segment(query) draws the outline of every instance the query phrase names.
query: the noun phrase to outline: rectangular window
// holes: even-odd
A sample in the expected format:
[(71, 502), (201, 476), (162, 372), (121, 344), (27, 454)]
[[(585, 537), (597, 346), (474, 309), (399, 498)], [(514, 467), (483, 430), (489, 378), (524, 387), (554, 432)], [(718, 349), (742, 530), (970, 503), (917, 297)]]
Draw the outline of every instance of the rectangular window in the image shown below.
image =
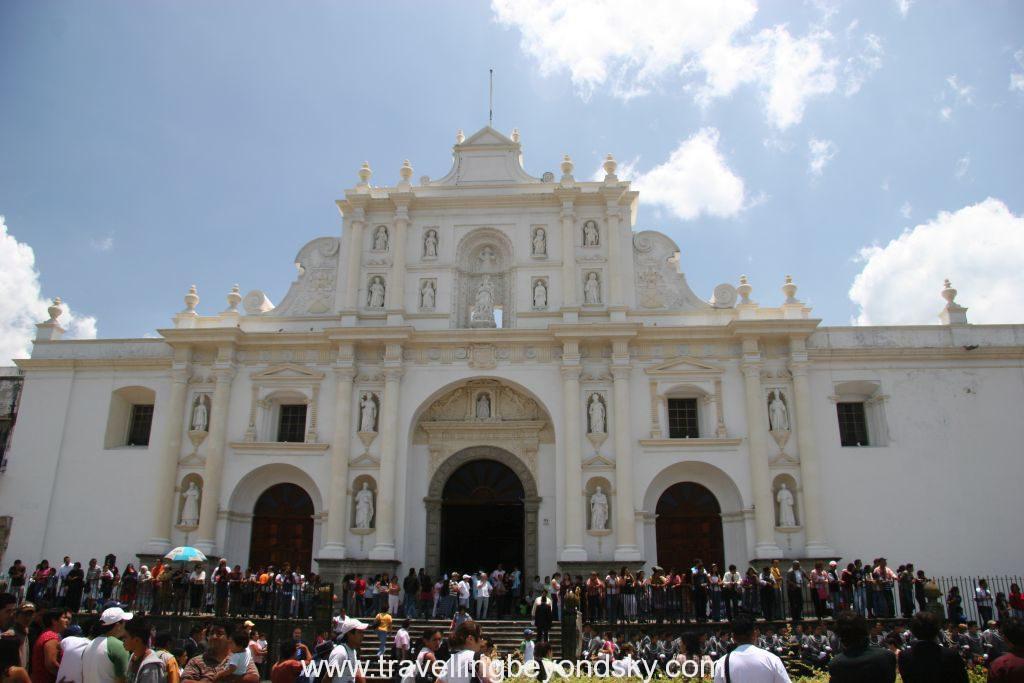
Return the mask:
[(154, 406), (150, 404), (133, 404), (131, 407), (128, 432), (126, 445), (131, 446), (148, 446), (149, 442), (153, 416)]
[(869, 446), (866, 415), (864, 402), (837, 402), (837, 411), (841, 442), (842, 447)]
[(667, 400), (668, 410), (669, 438), (699, 438), (697, 398), (671, 398)]
[(305, 440), (307, 406), (303, 404), (298, 405), (280, 405), (277, 442), (304, 442)]

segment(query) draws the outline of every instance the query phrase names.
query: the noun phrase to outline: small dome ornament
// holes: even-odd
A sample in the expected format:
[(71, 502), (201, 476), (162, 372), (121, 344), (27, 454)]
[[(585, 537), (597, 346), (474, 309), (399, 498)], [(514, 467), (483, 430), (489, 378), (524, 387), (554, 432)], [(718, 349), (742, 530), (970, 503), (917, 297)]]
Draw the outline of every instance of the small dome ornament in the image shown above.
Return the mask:
[(240, 289), (238, 284), (235, 284), (227, 296), (228, 308), (227, 312), (232, 313), (238, 313), (238, 307), (242, 301), (242, 297), (240, 294)]
[(786, 275), (784, 283), (781, 289), (785, 297), (784, 304), (797, 304), (799, 303), (795, 296), (797, 289), (797, 285), (793, 283), (793, 279), (791, 275)]
[(360, 186), (367, 186), (371, 177), (373, 173), (368, 161), (364, 161), (358, 173), (360, 180)]
[(186, 307), (182, 314), (189, 315), (197, 315), (196, 311), (196, 307), (199, 303), (200, 299), (197, 293), (197, 288), (194, 284), (190, 286), (187, 294), (185, 295), (184, 300)]
[(52, 304), (48, 307), (47, 311), (50, 317), (48, 323), (58, 323), (58, 321), (63, 312), (62, 301), (60, 297), (53, 298)]
[(605, 181), (608, 182), (613, 182), (617, 180), (615, 173), (617, 169), (617, 162), (612, 154), (608, 153), (603, 164), (603, 168), (606, 174)]
[(465, 136), (462, 128), (457, 130), (456, 137), (456, 144), (462, 144), (465, 140)]
[(739, 281), (740, 283), (736, 289), (740, 297), (740, 305), (753, 303), (750, 298), (753, 288), (750, 284), (746, 275), (741, 275)]
[(409, 183), (412, 176), (413, 176), (414, 170), (410, 163), (409, 159), (405, 159), (400, 169), (400, 176), (402, 183), (407, 184)]

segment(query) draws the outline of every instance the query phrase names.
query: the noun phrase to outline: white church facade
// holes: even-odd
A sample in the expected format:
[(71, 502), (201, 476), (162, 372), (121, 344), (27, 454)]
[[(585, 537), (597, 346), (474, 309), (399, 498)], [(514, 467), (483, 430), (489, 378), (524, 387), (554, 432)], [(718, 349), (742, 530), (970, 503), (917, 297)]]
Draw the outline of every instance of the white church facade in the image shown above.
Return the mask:
[(17, 361), (25, 379), (5, 473), (0, 476), (0, 512), (9, 534), (5, 561), (95, 557), (146, 558), (185, 543), (244, 567), (285, 562), (332, 577), (353, 569), (489, 569), (499, 563), (538, 575), (619, 565), (685, 567), (694, 559), (741, 566), (767, 558), (887, 558), (941, 574), (1005, 573), (1020, 569), (1019, 525), (1024, 464), (1024, 325), (971, 325), (950, 284), (936, 283), (936, 325), (823, 328), (788, 277), (758, 291), (743, 277), (698, 296), (680, 271), (680, 248), (661, 232), (633, 230), (639, 197), (607, 158), (603, 182), (578, 181), (566, 156), (559, 176), (532, 177), (523, 169), (520, 139), (486, 127), (467, 139), (460, 132), (447, 176), (416, 181), (407, 161), (395, 186), (373, 186), (368, 164), (337, 205), (343, 218), (342, 233), (314, 239), (297, 254), (298, 277), (276, 307), (261, 290), (200, 299), (194, 288), (159, 339), (62, 341), (58, 307), (40, 327), (31, 358)]

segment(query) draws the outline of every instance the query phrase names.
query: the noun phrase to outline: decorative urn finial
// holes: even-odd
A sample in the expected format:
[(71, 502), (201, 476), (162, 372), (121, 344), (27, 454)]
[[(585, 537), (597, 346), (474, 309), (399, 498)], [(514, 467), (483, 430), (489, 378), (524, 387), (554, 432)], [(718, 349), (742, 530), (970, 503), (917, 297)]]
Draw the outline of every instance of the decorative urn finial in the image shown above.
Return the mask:
[(609, 177), (614, 178), (617, 167), (617, 162), (611, 153), (606, 154), (606, 159), (603, 164), (603, 168), (606, 173), (606, 180)]
[(186, 307), (185, 311), (183, 313), (191, 315), (196, 315), (196, 307), (198, 304), (200, 299), (197, 293), (196, 285), (192, 284), (190, 287), (187, 294), (185, 295), (184, 300)]
[(512, 141), (516, 143), (520, 143), (520, 133), (518, 128), (514, 128), (510, 136)]
[(746, 275), (740, 275), (740, 284), (736, 289), (741, 298), (740, 304), (749, 304), (753, 302), (749, 299), (752, 292), (753, 288), (750, 284)]
[(240, 294), (240, 289), (238, 284), (235, 284), (227, 296), (228, 308), (228, 312), (238, 313), (238, 307), (242, 300), (242, 296)]
[(60, 297), (53, 298), (52, 304), (47, 309), (50, 319), (48, 322), (57, 323), (59, 318), (63, 314), (62, 301)]
[(465, 140), (465, 136), (463, 131), (461, 128), (457, 130), (456, 137), (456, 144), (462, 144)]
[(414, 172), (414, 170), (410, 163), (408, 159), (405, 159), (400, 170), (400, 176), (403, 183), (409, 183), (410, 180)]
[(360, 185), (368, 185), (370, 179), (373, 173), (368, 161), (364, 161), (358, 173), (360, 180)]
[(571, 175), (574, 169), (574, 165), (569, 154), (565, 154), (561, 163), (560, 167), (564, 175), (568, 176)]
[(955, 304), (955, 299), (957, 295), (957, 290), (953, 288), (949, 279), (948, 278), (944, 280), (944, 288), (941, 293), (943, 298), (946, 300), (947, 304)]
[(784, 284), (781, 289), (785, 297), (785, 304), (791, 304), (800, 303), (795, 299), (795, 294), (798, 286), (793, 283), (792, 275), (786, 275)]

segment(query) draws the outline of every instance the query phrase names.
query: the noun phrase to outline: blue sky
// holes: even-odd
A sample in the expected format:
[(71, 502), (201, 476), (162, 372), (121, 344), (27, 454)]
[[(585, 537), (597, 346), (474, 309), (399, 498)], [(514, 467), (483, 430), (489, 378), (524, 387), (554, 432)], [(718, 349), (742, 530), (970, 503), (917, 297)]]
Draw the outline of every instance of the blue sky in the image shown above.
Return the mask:
[(341, 230), (334, 199), (355, 183), (360, 162), (369, 160), (377, 184), (395, 184), (402, 159), (410, 158), (416, 176), (445, 174), (456, 129), (471, 133), (487, 122), (487, 68), (495, 68), (495, 128), (521, 130), (526, 169), (538, 176), (571, 153), (578, 178), (589, 178), (609, 151), (642, 191), (638, 228), (663, 230), (680, 244), (682, 268), (695, 292), (707, 298), (716, 284), (748, 274), (761, 304), (780, 304), (783, 275), (793, 274), (799, 294), (827, 324), (936, 322), (943, 276), (952, 278), (974, 322), (1023, 322), (1024, 186), (1019, 168), (1024, 151), (1024, 7), (1016, 2), (850, 2), (587, 2), (479, 2), (381, 3), (301, 2), (3, 2), (0, 7), (0, 211), (7, 225), (0, 246), (0, 361), (24, 348), (30, 324), (46, 317), (41, 297), (62, 296), (76, 318), (71, 333), (109, 337), (141, 336), (169, 323), (190, 283), (200, 289), (200, 313), (222, 311), (231, 284), (263, 289), (279, 302), (295, 274), (291, 258), (307, 240)]

